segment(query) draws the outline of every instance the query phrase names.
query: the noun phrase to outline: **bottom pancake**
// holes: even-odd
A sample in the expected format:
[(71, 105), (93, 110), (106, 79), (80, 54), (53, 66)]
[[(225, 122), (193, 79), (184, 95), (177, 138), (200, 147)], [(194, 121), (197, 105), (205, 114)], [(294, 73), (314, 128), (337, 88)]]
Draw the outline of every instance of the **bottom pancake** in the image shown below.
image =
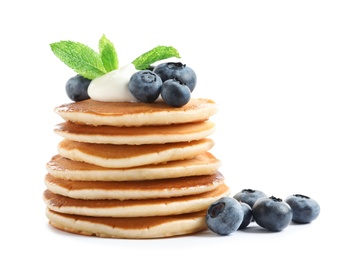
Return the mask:
[(189, 234), (204, 230), (207, 228), (205, 221), (206, 210), (193, 213), (169, 216), (157, 217), (118, 218), (104, 217), (91, 217), (74, 215), (59, 213), (46, 208), (46, 212), (50, 225), (61, 230), (68, 232), (82, 235), (112, 238), (143, 239), (156, 238), (162, 238)]

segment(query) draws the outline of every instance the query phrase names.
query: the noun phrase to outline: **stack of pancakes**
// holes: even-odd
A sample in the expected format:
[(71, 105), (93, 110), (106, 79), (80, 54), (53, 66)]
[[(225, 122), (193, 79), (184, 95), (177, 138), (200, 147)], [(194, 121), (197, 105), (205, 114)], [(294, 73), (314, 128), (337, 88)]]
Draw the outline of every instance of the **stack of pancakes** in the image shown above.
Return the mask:
[(206, 211), (210, 204), (221, 197), (229, 195), (230, 191), (219, 171), (220, 161), (209, 152), (215, 143), (208, 136), (214, 132), (216, 126), (208, 119), (217, 112), (216, 104), (210, 99), (191, 99), (189, 103), (179, 108), (168, 107), (162, 100), (151, 103), (133, 103), (101, 102), (89, 99), (59, 106), (54, 109), (65, 121), (55, 126), (55, 132), (64, 138), (58, 145), (58, 152), (47, 164), (48, 173), (45, 177), (46, 189), (42, 195), (47, 206), (46, 213), (51, 225), (62, 230), (78, 234), (120, 238), (158, 238), (189, 234), (206, 229), (205, 219)]

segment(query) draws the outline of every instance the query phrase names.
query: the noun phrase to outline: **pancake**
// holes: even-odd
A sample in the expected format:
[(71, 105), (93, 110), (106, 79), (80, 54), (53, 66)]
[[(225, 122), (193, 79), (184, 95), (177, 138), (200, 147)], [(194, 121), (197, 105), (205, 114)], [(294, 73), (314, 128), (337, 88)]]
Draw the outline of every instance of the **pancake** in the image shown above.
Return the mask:
[(129, 168), (107, 168), (82, 162), (74, 161), (58, 155), (53, 156), (50, 161), (46, 165), (47, 171), (53, 176), (59, 178), (69, 180), (92, 181), (122, 181), (145, 180), (160, 179), (205, 175), (214, 174), (222, 163), (209, 152), (205, 152), (190, 159), (174, 161), (161, 164), (140, 166)]
[(221, 173), (217, 172), (212, 175), (205, 175), (166, 179), (138, 181), (106, 181), (102, 182), (94, 181), (73, 181), (56, 178), (49, 174), (45, 175), (45, 183), (48, 189), (54, 193), (73, 198), (82, 199), (116, 199), (120, 200), (135, 199), (165, 198), (182, 196), (193, 195), (209, 191), (214, 189), (224, 181), (224, 177)]
[(108, 168), (126, 168), (139, 166), (143, 165), (164, 163), (169, 161), (186, 159), (194, 157), (201, 153), (205, 152), (212, 148), (214, 144), (213, 140), (206, 138), (189, 142), (185, 142), (164, 144), (130, 145), (97, 144), (93, 144), (73, 141), (65, 139), (58, 144), (58, 151), (60, 155), (69, 159), (89, 163)]
[(162, 126), (123, 127), (107, 126), (94, 126), (78, 124), (67, 122), (62, 123), (55, 126), (54, 132), (59, 135), (67, 139), (82, 142), (96, 143), (119, 144), (137, 145), (146, 144), (155, 144), (179, 142), (184, 142), (202, 139), (210, 135), (214, 132), (214, 124), (209, 121), (201, 121), (192, 123), (178, 124)]
[(208, 208), (213, 202), (222, 197), (230, 195), (230, 188), (224, 184), (220, 184), (216, 189), (201, 194), (179, 197), (135, 200), (91, 200), (75, 199), (56, 194), (48, 190), (44, 190), (43, 198), (48, 208), (54, 211), (67, 214), (102, 217), (137, 217), (175, 215), (200, 211)]
[(109, 238), (145, 239), (154, 238), (163, 238), (190, 234), (207, 229), (205, 218), (206, 213), (205, 210), (198, 212), (186, 214), (170, 216), (157, 217), (117, 218), (91, 217), (65, 214), (52, 211), (47, 208), (46, 211), (46, 215), (51, 225), (56, 228), (64, 231), (76, 234)]
[(176, 124), (203, 121), (206, 120), (217, 112), (217, 107), (214, 101), (207, 99), (192, 99), (187, 104), (181, 107), (177, 108), (169, 106), (162, 100), (151, 103), (135, 102), (102, 102), (89, 99), (78, 102), (74, 102), (62, 105), (55, 108), (55, 112), (65, 120), (83, 124), (94, 125), (127, 126), (160, 125)]
[(172, 178), (213, 174), (221, 166), (221, 162), (209, 152), (205, 152), (193, 158), (184, 160), (172, 161), (166, 163), (141, 166), (129, 168), (107, 168), (91, 164), (71, 160), (61, 156), (58, 154), (52, 157), (50, 161), (46, 165), (47, 171), (55, 177), (67, 180), (94, 181), (127, 181), (148, 180)]

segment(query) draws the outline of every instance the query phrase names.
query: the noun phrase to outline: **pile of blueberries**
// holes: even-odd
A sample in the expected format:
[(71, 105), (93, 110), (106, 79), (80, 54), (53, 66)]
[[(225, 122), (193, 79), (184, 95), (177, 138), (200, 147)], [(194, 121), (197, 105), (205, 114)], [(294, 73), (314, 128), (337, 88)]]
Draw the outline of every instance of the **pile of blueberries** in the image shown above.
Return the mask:
[(153, 102), (161, 95), (162, 99), (169, 105), (173, 107), (180, 107), (188, 103), (191, 97), (191, 92), (195, 89), (196, 83), (196, 74), (193, 69), (180, 62), (166, 62), (145, 70), (141, 70), (133, 74), (129, 82), (128, 86), (131, 93), (137, 100), (147, 103)]
[(303, 224), (309, 223), (316, 219), (320, 213), (320, 207), (317, 201), (307, 196), (299, 194), (294, 194), (289, 196), (284, 200), (272, 196), (268, 197), (265, 193), (259, 190), (248, 189), (244, 189), (231, 197), (223, 197), (211, 204), (207, 211), (206, 218), (206, 224), (211, 231), (219, 235), (228, 235), (238, 230), (245, 229), (250, 223), (254, 221), (261, 227), (270, 231), (277, 232), (282, 230), (288, 226), (292, 221), (296, 223)]

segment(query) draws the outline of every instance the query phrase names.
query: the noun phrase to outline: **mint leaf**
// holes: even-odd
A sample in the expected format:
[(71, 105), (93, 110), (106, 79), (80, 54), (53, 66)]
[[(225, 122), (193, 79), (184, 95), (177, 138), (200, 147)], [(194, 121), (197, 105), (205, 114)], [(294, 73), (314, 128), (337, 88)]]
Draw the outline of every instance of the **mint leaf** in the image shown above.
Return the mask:
[(146, 69), (152, 64), (157, 61), (169, 58), (174, 57), (180, 58), (178, 51), (174, 48), (170, 46), (158, 46), (143, 54), (135, 59), (132, 63), (135, 67), (138, 70), (142, 70)]
[(103, 75), (107, 72), (105, 68), (101, 59), (100, 55), (89, 47), (83, 44), (77, 42), (67, 41), (62, 41), (50, 44), (51, 49), (56, 56), (63, 62), (77, 73), (84, 77), (88, 79), (93, 79)]
[(118, 60), (116, 51), (114, 46), (112, 42), (107, 39), (105, 35), (103, 35), (99, 42), (99, 50), (102, 62), (107, 72), (109, 72), (118, 68)]

